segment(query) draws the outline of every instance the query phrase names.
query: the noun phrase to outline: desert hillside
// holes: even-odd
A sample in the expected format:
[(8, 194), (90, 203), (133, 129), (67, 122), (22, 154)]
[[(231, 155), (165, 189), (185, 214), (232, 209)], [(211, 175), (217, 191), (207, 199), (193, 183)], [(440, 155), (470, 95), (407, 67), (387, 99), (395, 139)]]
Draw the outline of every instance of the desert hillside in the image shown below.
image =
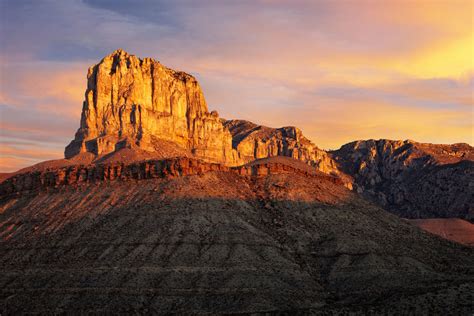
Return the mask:
[(285, 311), (310, 313), (344, 311), (400, 311), (465, 312), (471, 309), (474, 265), (474, 251), (428, 234), (360, 198), (331, 177), (286, 164), (286, 160), (265, 161), (243, 168), (233, 168), (192, 160), (180, 159), (127, 166), (114, 177), (101, 177), (98, 171), (70, 173), (61, 182), (33, 181), (39, 187), (28, 187), (28, 191), (2, 192), (1, 209), (1, 296), (3, 308), (7, 313), (69, 311), (99, 313), (108, 310), (145, 313), (187, 312), (198, 313), (245, 313)]

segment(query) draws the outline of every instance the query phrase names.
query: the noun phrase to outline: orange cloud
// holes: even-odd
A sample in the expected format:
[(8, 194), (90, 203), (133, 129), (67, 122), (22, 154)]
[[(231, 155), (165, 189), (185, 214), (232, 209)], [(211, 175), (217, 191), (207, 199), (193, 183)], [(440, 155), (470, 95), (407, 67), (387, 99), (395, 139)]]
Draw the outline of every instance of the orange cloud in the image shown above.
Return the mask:
[(41, 144), (29, 143), (28, 144), (0, 142), (0, 172), (13, 172), (25, 167), (47, 160), (55, 159), (59, 159), (63, 157), (63, 148), (41, 147)]
[[(259, 2), (207, 7), (196, 6), (194, 14), (188, 16), (178, 8), (173, 8), (173, 20), (180, 32), (160, 33), (163, 27), (136, 15), (121, 22), (123, 12), (109, 20), (103, 9), (99, 21), (78, 27), (72, 20), (71, 29), (56, 33), (55, 25), (48, 25), (48, 32), (41, 33), (42, 57), (54, 58), (61, 45), (74, 44), (62, 54), (63, 58), (72, 52), (77, 59), (82, 49), (75, 49), (84, 42), (74, 40), (67, 31), (71, 31), (81, 40), (85, 37), (81, 30), (90, 25), (98, 25), (98, 40), (90, 39), (90, 47), (113, 50), (126, 44), (133, 48), (131, 53), (143, 54), (160, 59), (165, 65), (197, 74), (212, 109), (216, 109), (228, 118), (241, 117), (272, 126), (297, 125), (321, 147), (335, 148), (346, 142), (359, 138), (407, 138), (430, 142), (473, 142), (473, 110), (472, 79), (474, 74), (472, 4), (471, 0), (433, 1), (378, 1), (363, 0), (359, 1), (267, 1)], [(23, 49), (17, 52), (22, 62), (13, 62), (15, 56), (0, 56), (1, 73), (9, 76), (0, 76), (0, 102), (35, 115), (11, 115), (11, 121), (1, 120), (2, 136), (21, 135), (24, 140), (41, 135), (42, 141), (57, 134), (73, 136), (74, 129), (78, 127), (86, 80), (86, 68), (103, 56), (89, 62), (84, 58), (79, 62), (39, 61), (33, 51)], [(56, 152), (43, 152), (35, 146), (21, 151), (2, 152), (0, 169), (14, 168), (12, 159), (18, 159), (18, 165), (41, 159), (58, 158)], [(64, 119), (77, 123), (69, 128), (58, 123), (53, 132), (45, 131), (51, 121)], [(25, 26), (23, 36), (16, 40), (27, 47), (34, 31)], [(92, 20), (95, 10), (77, 2), (77, 9)], [(319, 92), (330, 87), (341, 93), (331, 97)], [(55, 10), (43, 4), (41, 10)], [(55, 14), (54, 18), (62, 18), (62, 14)], [(34, 25), (33, 17), (27, 23)], [(121, 26), (120, 36), (115, 36)], [(208, 13), (216, 17), (210, 20)]]
[(0, 101), (11, 106), (27, 108), (35, 108), (36, 110), (49, 111), (71, 117), (77, 117), (80, 111), (86, 85), (86, 73), (88, 63), (69, 63), (47, 62), (36, 62), (32, 63), (9, 63), (1, 65), (1, 71), (9, 76), (0, 76)]
[(326, 100), (324, 107), (319, 108), (318, 115), (303, 121), (300, 128), (321, 147), (335, 149), (348, 142), (360, 139), (412, 139), (420, 142), (439, 143), (453, 143), (457, 142), (474, 143), (472, 114), (470, 118), (468, 113), (450, 109), (432, 109), (428, 111), (426, 109), (409, 106), (403, 106), (380, 102), (357, 101), (337, 102)]

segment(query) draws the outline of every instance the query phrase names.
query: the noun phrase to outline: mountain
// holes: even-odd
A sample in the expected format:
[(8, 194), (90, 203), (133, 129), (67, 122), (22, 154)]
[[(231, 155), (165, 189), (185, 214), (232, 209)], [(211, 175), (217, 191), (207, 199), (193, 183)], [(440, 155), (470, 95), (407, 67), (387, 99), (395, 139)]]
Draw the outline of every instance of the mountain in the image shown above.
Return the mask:
[(385, 209), (400, 216), (410, 218), (455, 217), (472, 220), (474, 216), (474, 196), (471, 192), (474, 185), (474, 148), (466, 144), (440, 145), (418, 143), (413, 141), (375, 140), (356, 141), (342, 146), (339, 150), (328, 152), (317, 147), (296, 127), (271, 128), (243, 120), (227, 120), (220, 118), (216, 111), (209, 112), (203, 93), (196, 79), (188, 74), (170, 69), (150, 58), (139, 58), (120, 49), (104, 58), (89, 69), (80, 126), (73, 141), (65, 148), (65, 159), (38, 165), (37, 169), (70, 165), (119, 161), (128, 162), (179, 157), (189, 157), (231, 166), (243, 165), (257, 159), (279, 156), (291, 157), (304, 162), (327, 174), (338, 175), (348, 188), (353, 189)]
[(0, 184), (1, 199), (0, 304), (6, 314), (31, 313), (101, 313), (114, 310), (123, 313), (261, 313), (280, 312), (306, 314), (365, 313), (468, 313), (472, 311), (472, 293), (474, 289), (474, 250), (433, 236), (366, 201), (344, 187), (339, 178), (319, 172), (296, 160), (283, 157), (275, 157), (256, 161), (241, 167), (229, 167), (188, 158), (177, 158), (128, 164), (114, 163), (91, 166), (72, 166), (62, 169), (18, 175)]
[(467, 144), (439, 145), (418, 143), (410, 140), (404, 141), (380, 140), (355, 141), (343, 146), (338, 150), (331, 152), (331, 156), (338, 164), (341, 171), (353, 177), (353, 188), (364, 196), (399, 216), (412, 218), (449, 217), (457, 217), (474, 220), (474, 148)]
[[(100, 160), (103, 156), (112, 154), (123, 148), (130, 148), (138, 152), (137, 161), (143, 157), (170, 158), (176, 151), (179, 156), (186, 155), (212, 162), (222, 163), (230, 166), (239, 165), (260, 158), (282, 155), (291, 157), (307, 162), (328, 173), (337, 171), (331, 158), (302, 135), (301, 131), (294, 127), (281, 128), (272, 133), (269, 128), (260, 127), (260, 133), (257, 140), (249, 130), (244, 140), (236, 141), (241, 135), (235, 135), (231, 132), (241, 127), (243, 123), (221, 120), (216, 111), (209, 112), (204, 96), (198, 83), (194, 77), (183, 72), (175, 71), (150, 58), (141, 59), (120, 49), (102, 59), (100, 63), (90, 68), (87, 75), (88, 80), (79, 128), (74, 139), (65, 149), (65, 159), (73, 159), (88, 153), (92, 154), (91, 160)], [(176, 149), (171, 153), (161, 150), (163, 142), (175, 144)]]
[(231, 145), (232, 141), (231, 135), (222, 125), (216, 112), (209, 113), (201, 88), (195, 78), (185, 73), (172, 70), (149, 58), (141, 59), (122, 50), (118, 50), (107, 56), (98, 64), (90, 68), (87, 75), (88, 83), (81, 118), (80, 127), (73, 141), (65, 148), (65, 158), (71, 158), (81, 153), (89, 152), (97, 156), (107, 154), (124, 147), (137, 146), (141, 149), (150, 152), (155, 152), (160, 149), (155, 138), (172, 142), (201, 158), (234, 164), (236, 160), (236, 154)]
[[(0, 177), (0, 313), (5, 314), (231, 314), (347, 315), (392, 314), (468, 315), (474, 313), (474, 248), (427, 233), (396, 214), (406, 217), (455, 216), (469, 218), (472, 214), (473, 148), (465, 144), (443, 145), (422, 144), (410, 141), (370, 140), (350, 143), (331, 153), (318, 148), (295, 127), (270, 128), (242, 120), (224, 120), (215, 111), (209, 112), (202, 92), (194, 76), (166, 68), (151, 58), (141, 59), (118, 49), (90, 69), (80, 125), (74, 139), (65, 149), (65, 158), (41, 163)], [(452, 240), (469, 243), (470, 224), (462, 221), (438, 222), (419, 221), (414, 224), (439, 235), (461, 232), (462, 236)]]

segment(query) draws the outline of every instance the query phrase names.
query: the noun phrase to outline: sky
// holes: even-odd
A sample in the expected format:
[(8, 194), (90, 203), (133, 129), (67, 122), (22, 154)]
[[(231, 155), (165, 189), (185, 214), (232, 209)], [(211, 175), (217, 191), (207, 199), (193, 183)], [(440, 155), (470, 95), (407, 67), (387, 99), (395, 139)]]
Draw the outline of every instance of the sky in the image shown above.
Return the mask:
[(200, 82), (210, 110), (217, 110), (221, 117), (247, 120), (273, 127), (296, 125), (320, 148), (335, 149), (348, 142), (361, 139), (406, 139), (434, 143), (474, 143), (474, 101), (473, 30), (474, 0), (397, 0), (254, 1), (69, 0), (0, 0), (0, 172), (9, 172), (45, 160), (62, 158), (64, 148), (72, 139), (78, 127), (86, 83), (86, 69), (119, 47), (139, 57), (152, 57), (168, 67), (190, 73)]

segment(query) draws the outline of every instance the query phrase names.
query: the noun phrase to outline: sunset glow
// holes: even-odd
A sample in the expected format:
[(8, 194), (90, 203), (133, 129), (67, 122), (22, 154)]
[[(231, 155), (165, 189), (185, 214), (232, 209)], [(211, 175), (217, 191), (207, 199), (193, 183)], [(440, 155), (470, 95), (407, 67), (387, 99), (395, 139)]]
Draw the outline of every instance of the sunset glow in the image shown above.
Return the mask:
[(86, 83), (87, 68), (117, 48), (122, 48), (134, 55), (154, 57), (166, 66), (193, 74), (200, 82), (210, 110), (217, 110), (221, 117), (245, 119), (273, 127), (296, 125), (318, 146), (325, 149), (335, 149), (352, 140), (373, 138), (404, 139), (435, 143), (474, 143), (474, 64), (473, 5), (472, 1), (300, 1), (191, 1), (188, 5), (165, 1), (91, 1), (87, 0), (47, 1), (15, 1), (1, 0), (0, 53), (0, 172), (9, 172), (45, 160), (62, 158), (65, 145), (72, 139), (78, 127)]

